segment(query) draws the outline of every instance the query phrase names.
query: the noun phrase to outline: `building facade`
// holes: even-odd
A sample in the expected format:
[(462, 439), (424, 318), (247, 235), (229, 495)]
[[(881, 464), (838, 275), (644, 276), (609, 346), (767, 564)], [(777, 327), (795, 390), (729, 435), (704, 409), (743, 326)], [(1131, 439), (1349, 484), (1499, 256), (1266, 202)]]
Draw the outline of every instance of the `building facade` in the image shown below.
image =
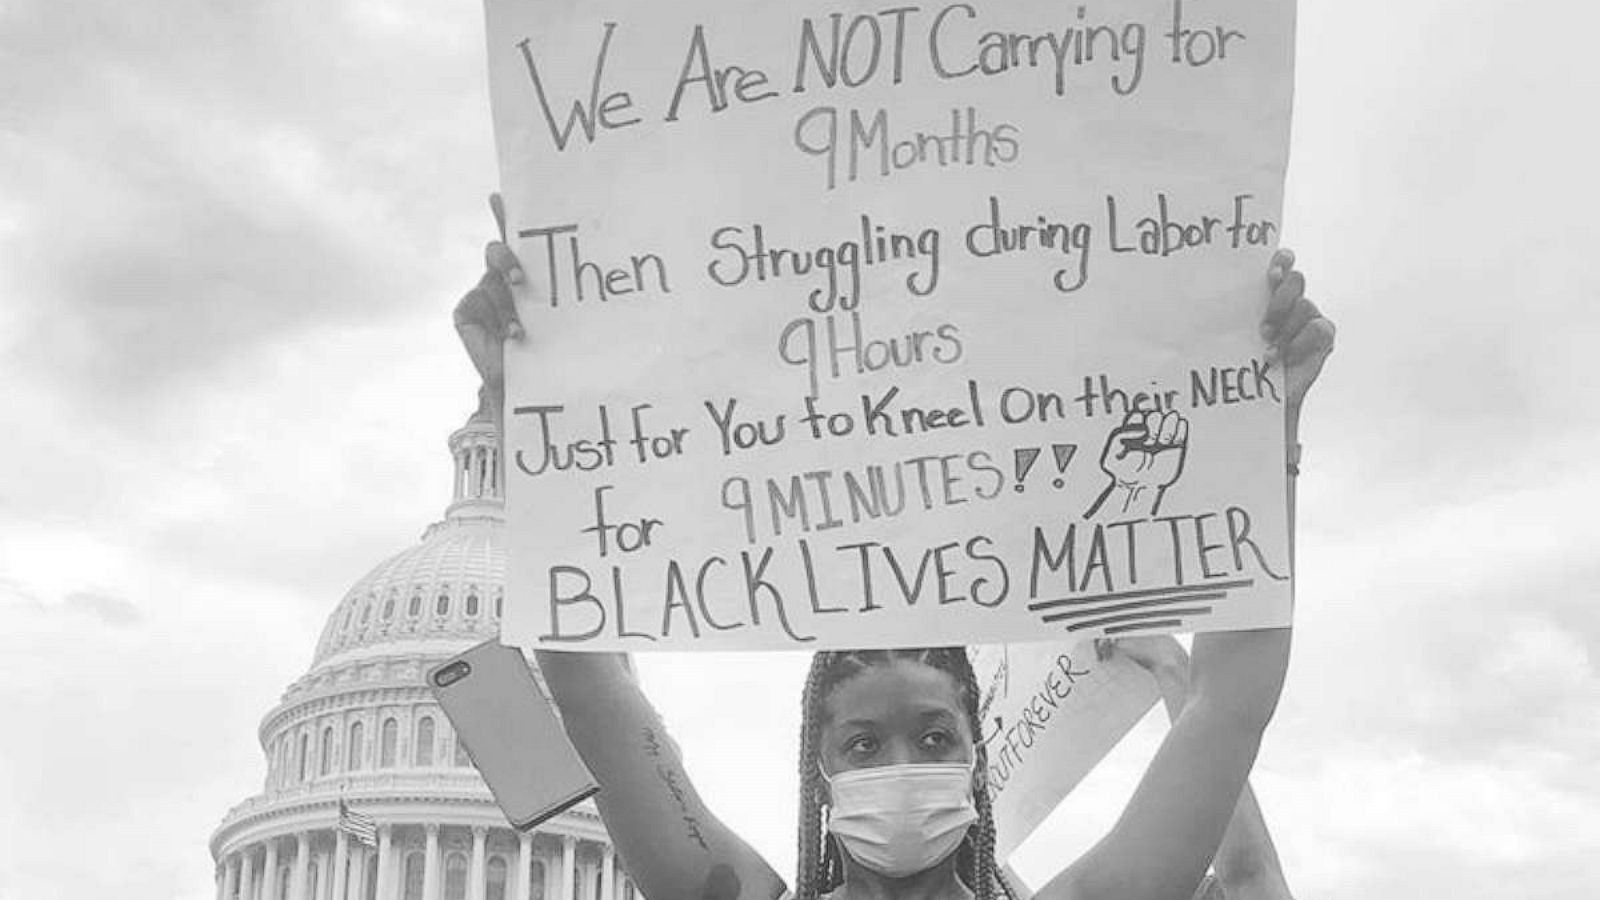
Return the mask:
[[(496, 435), (492, 424), (475, 419), (450, 437), (455, 493), (443, 520), (429, 527), (420, 543), (386, 560), (355, 584), (327, 619), (309, 671), (289, 687), (258, 728), (268, 770), (261, 792), (230, 809), (210, 840), (219, 900), (639, 900), (619, 863), (592, 803), (586, 802), (525, 834), (512, 829), (466, 756), (423, 680), (432, 665), (497, 634), (504, 601), (503, 506)], [(338, 829), (340, 802), (377, 822), (375, 846), (367, 846)]]

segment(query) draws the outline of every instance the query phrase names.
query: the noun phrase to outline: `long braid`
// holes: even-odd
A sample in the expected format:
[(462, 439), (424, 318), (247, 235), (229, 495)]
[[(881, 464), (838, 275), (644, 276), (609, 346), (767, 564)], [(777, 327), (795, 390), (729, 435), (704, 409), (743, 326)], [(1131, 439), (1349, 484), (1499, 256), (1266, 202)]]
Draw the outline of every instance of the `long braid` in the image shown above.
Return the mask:
[(799, 764), (800, 797), (798, 831), (798, 867), (795, 900), (816, 900), (819, 881), (825, 880), (825, 874), (818, 869), (822, 862), (819, 851), (823, 828), (821, 815), (822, 797), (818, 752), (820, 724), (818, 714), (821, 675), (826, 669), (814, 659), (804, 690), (802, 705), (801, 746)]
[(982, 696), (969, 658), (962, 647), (936, 651), (949, 662), (927, 660), (929, 664), (948, 672), (956, 678), (965, 702), (974, 748), (974, 803), (979, 819), (968, 832), (961, 849), (964, 859), (958, 861), (958, 871), (978, 900), (995, 900), (995, 888), (1007, 900), (1013, 900), (1009, 887), (1000, 876), (994, 855), (995, 841), (991, 800), (988, 789), (988, 770), (986, 746), (982, 740), (982, 730), (978, 715), (978, 699)]
[(967, 704), (970, 727), (974, 736), (974, 768), (975, 774), (974, 799), (979, 818), (973, 829), (969, 830), (966, 843), (972, 847), (976, 868), (972, 880), (968, 882), (976, 894), (976, 900), (995, 900), (995, 887), (1005, 900), (1015, 900), (1009, 884), (1000, 875), (995, 857), (995, 834), (988, 778), (987, 746), (983, 741), (978, 709), (978, 699), (981, 695), (970, 660), (964, 651), (959, 649), (953, 654), (959, 658), (960, 681), (964, 695), (972, 699)]
[(820, 742), (824, 703), (832, 689), (865, 669), (907, 658), (943, 671), (955, 679), (967, 712), (973, 741), (975, 778), (974, 801), (979, 820), (969, 829), (956, 853), (956, 875), (975, 893), (975, 900), (1015, 900), (1009, 886), (1000, 876), (994, 856), (995, 837), (988, 783), (987, 755), (977, 709), (981, 695), (968, 657), (964, 647), (826, 652), (815, 654), (803, 693), (800, 758), (799, 855), (795, 900), (814, 900), (838, 887), (843, 881), (843, 863), (836, 841), (824, 830), (823, 815), (826, 794), (820, 768)]
[[(954, 678), (968, 713), (968, 723), (973, 739), (975, 772), (981, 764), (976, 754), (981, 748), (981, 734), (975, 717), (977, 693), (970, 666), (964, 650), (947, 648), (929, 648), (918, 651), (917, 661), (945, 672)], [(956, 870), (958, 877), (976, 894), (976, 900), (992, 900), (986, 890), (982, 863), (980, 857), (981, 849), (975, 840), (975, 829), (970, 827), (956, 853)], [(984, 820), (981, 812), (976, 831), (980, 830)]]

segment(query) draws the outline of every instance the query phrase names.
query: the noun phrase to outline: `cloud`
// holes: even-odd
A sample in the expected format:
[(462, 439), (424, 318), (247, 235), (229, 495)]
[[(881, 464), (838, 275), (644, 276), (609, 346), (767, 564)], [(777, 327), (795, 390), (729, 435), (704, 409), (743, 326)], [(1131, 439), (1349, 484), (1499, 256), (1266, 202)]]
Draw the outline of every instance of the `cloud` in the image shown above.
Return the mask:
[(1305, 840), (1289, 842), (1284, 859), (1291, 883), (1308, 896), (1424, 896), (1501, 898), (1581, 895), (1592, 874), (1575, 864), (1600, 850), (1600, 841), (1590, 824), (1600, 812), (1600, 795), (1575, 794), (1524, 766), (1483, 763), (1449, 763), (1407, 752), (1365, 753), (1345, 751), (1322, 758), (1313, 772), (1290, 779), (1260, 778), (1270, 815), (1304, 811)]
[[(236, 582), (200, 580), (134, 561), (118, 573), (96, 572), (107, 590), (58, 592), (51, 586), (17, 578), (0, 603), (0, 657), (5, 660), (0, 699), (7, 716), (6, 738), (0, 748), (0, 837), (11, 849), (0, 862), (0, 882), (6, 895), (50, 900), (115, 893), (138, 897), (212, 896), (206, 840), (227, 809), (258, 785), (266, 764), (253, 736), (259, 718), (310, 657), (314, 626), (281, 595)], [(85, 842), (101, 847), (101, 865), (83, 868), (74, 855)], [(41, 561), (40, 570), (70, 568), (76, 548), (63, 546), (64, 555)], [(14, 560), (0, 559), (0, 568), (15, 570)], [(137, 625), (123, 624), (131, 614), (141, 617)]]
[[(409, 540), (448, 501), (442, 437), (471, 408), (474, 376), (447, 322), (452, 301), (476, 279), (482, 237), (492, 227), (481, 200), (494, 178), (483, 94), (480, 22), (453, 3), (344, 2), (308, 7), (225, 8), (190, 0), (164, 4), (93, 1), (85, 4), (9, 3), (0, 17), (0, 172), (0, 421), (29, 424), (9, 432), (0, 488), (8, 530), (75, 527), (109, 541), (223, 577), (291, 587), (314, 603), (330, 602), (370, 564)], [(314, 534), (302, 525), (344, 511), (332, 534)]]
[(79, 590), (68, 593), (63, 602), (63, 607), (69, 611), (87, 615), (109, 626), (120, 628), (138, 625), (144, 621), (144, 617), (137, 606), (121, 598), (108, 594), (92, 591)]
[(6, 52), (0, 54), (0, 80), (23, 89), (7, 102), (0, 168), (0, 193), (7, 197), (0, 240), (8, 258), (0, 288), (33, 301), (19, 318), (11, 363), (76, 400), (109, 413), (138, 402), (172, 402), (220, 362), (318, 326), (388, 318), (430, 301), (446, 313), (450, 295), (433, 265), (448, 245), (465, 251), (459, 285), (471, 281), (475, 242), (449, 236), (462, 211), (478, 205), (491, 170), (481, 108), (475, 23), (436, 4), (408, 18), (382, 15), (383, 6), (229, 9), (202, 4), (28, 4), (8, 12)]
[[(1592, 505), (1600, 480), (1591, 473), (1533, 490), (1494, 492), (1456, 504), (1386, 511), (1347, 533), (1303, 535), (1295, 645), (1288, 685), (1257, 765), (1257, 777), (1274, 788), (1262, 798), (1297, 888), (1303, 872), (1326, 888), (1321, 896), (1389, 896), (1406, 884), (1443, 896), (1521, 896), (1533, 882), (1558, 895), (1581, 893), (1576, 848), (1539, 811), (1600, 809), (1600, 785), (1592, 779), (1593, 760), (1600, 758), (1600, 662), (1591, 650), (1600, 636), (1600, 616), (1587, 599), (1599, 570), (1592, 557), (1596, 526), (1569, 512)], [(1532, 856), (1496, 858), (1458, 833), (1468, 810), (1491, 786), (1496, 800), (1471, 813), (1483, 840), (1542, 849)], [(1395, 798), (1412, 809), (1391, 829), (1388, 804)], [(1333, 511), (1332, 502), (1314, 504), (1309, 512)], [(1496, 780), (1525, 787), (1502, 792)], [(1336, 803), (1313, 790), (1344, 798)]]
[(1577, 372), (1585, 371), (1599, 323), (1600, 261), (1590, 249), (1589, 206), (1575, 198), (1600, 196), (1600, 171), (1586, 161), (1600, 151), (1600, 133), (1569, 125), (1576, 86), (1591, 82), (1585, 36), (1600, 16), (1589, 8), (1569, 10), (1562, 28), (1515, 6), (1418, 2), (1403, 7), (1361, 1), (1330, 7), (1301, 4), (1295, 136), (1285, 239), (1299, 251), (1311, 294), (1340, 325), (1339, 346), (1307, 408), (1308, 466), (1321, 467), (1333, 460), (1352, 479), (1348, 486), (1374, 505), (1406, 506), (1548, 477), (1587, 455), (1600, 433), (1600, 416)]

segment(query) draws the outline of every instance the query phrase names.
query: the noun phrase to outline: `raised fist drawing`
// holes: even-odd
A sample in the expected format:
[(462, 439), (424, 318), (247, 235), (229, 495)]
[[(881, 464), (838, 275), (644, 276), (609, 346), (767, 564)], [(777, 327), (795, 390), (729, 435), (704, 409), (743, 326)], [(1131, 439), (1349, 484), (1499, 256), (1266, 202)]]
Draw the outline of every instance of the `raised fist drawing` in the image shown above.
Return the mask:
[(1136, 406), (1108, 436), (1100, 458), (1100, 466), (1110, 479), (1106, 488), (1084, 514), (1084, 519), (1094, 516), (1109, 502), (1118, 514), (1139, 513), (1150, 515), (1158, 514), (1163, 494), (1182, 474), (1188, 443), (1188, 421), (1176, 412), (1145, 411)]

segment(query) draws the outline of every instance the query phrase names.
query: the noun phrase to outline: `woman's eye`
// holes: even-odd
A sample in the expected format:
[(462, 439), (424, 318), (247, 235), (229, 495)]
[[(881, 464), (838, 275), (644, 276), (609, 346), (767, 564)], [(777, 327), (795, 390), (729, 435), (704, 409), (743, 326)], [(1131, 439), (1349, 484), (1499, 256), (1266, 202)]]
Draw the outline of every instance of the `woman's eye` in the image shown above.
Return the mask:
[(928, 733), (923, 736), (923, 744), (927, 749), (934, 750), (942, 750), (947, 748), (953, 744), (953, 738), (948, 732), (942, 731), (934, 731)]
[(872, 736), (862, 735), (849, 739), (844, 748), (846, 753), (853, 757), (868, 756), (877, 750), (877, 742)]

